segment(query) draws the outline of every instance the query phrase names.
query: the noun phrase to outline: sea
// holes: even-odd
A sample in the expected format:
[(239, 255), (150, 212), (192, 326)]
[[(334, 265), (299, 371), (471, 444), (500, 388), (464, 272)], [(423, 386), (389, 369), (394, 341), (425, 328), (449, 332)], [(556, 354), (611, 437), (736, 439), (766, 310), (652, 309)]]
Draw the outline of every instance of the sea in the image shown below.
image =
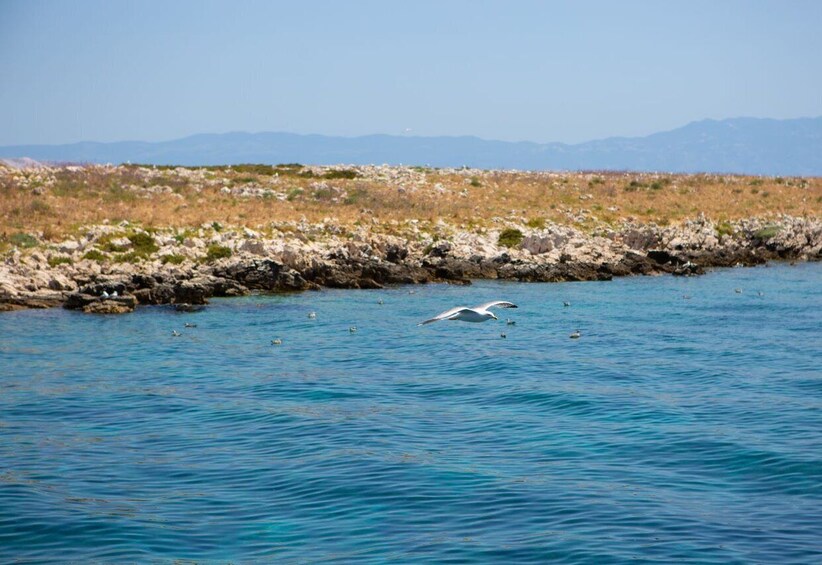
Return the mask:
[[(142, 307), (127, 316), (87, 315), (57, 308), (0, 314), (0, 562), (5, 563), (723, 563), (822, 563), (822, 263), (715, 270), (702, 277), (629, 277), (606, 282), (542, 283), (478, 281), (469, 286), (434, 284), (370, 290), (339, 290), (215, 299), (202, 311), (183, 313), (168, 307)], [(499, 320), (476, 324), (445, 321), (419, 327), (417, 323), (453, 306), (478, 304), (507, 299), (519, 308), (496, 310)]]

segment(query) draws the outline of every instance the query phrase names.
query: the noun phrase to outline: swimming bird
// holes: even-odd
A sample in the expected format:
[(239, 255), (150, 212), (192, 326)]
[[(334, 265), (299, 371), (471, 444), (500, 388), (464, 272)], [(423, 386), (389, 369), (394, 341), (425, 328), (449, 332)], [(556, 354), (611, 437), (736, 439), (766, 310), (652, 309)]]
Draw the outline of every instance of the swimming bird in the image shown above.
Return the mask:
[(758, 295), (760, 297), (764, 296), (764, 294), (761, 290), (760, 292), (759, 290)]
[(571, 303), (567, 301), (566, 300), (563, 304), (564, 307), (570, 307)]
[(308, 316), (309, 319), (316, 319), (317, 315), (315, 314), (317, 313), (312, 311), (312, 312), (309, 313)]
[(441, 313), (433, 318), (423, 321), (417, 325), (423, 325), (442, 320), (452, 320), (479, 323), (491, 319), (498, 320), (497, 316), (487, 309), (494, 307), (509, 308), (518, 308), (515, 304), (505, 301), (494, 301), (471, 308), (465, 307), (456, 307)]
[(383, 305), (384, 303), (383, 299), (379, 299), (378, 302), (379, 305)]
[(581, 334), (579, 330), (577, 328), (577, 330), (572, 333), (571, 333), (569, 337), (572, 339), (577, 339), (581, 337)]
[(502, 332), (501, 334), (500, 332), (500, 337), (504, 339), (508, 338), (507, 337), (506, 333)]
[(735, 291), (737, 293), (742, 293), (742, 289), (738, 288), (736, 288)]
[(516, 325), (516, 321), (509, 318), (507, 319), (506, 320), (506, 324), (509, 325)]
[(278, 338), (271, 340), (271, 344), (274, 345), (280, 345), (282, 344), (282, 340)]
[(176, 330), (173, 330), (171, 334), (174, 337), (178, 337), (182, 335), (181, 333)]
[(692, 299), (691, 298), (691, 296), (687, 294), (685, 294), (681, 297), (686, 300)]
[(193, 328), (197, 327), (197, 324), (193, 323), (189, 323), (187, 321), (184, 325), (184, 327), (189, 328)]
[(354, 333), (357, 332), (357, 328), (356, 326), (352, 326), (348, 328), (350, 333)]

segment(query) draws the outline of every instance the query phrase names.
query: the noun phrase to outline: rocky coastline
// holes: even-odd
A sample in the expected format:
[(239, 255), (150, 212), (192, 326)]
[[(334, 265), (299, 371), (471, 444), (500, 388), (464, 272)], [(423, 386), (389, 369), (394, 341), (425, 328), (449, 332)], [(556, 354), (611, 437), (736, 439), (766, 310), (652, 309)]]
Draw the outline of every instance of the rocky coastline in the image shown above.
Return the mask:
[(534, 229), (522, 224), (468, 231), (440, 223), (434, 233), (417, 229), (413, 220), (394, 226), (393, 233), (377, 232), (363, 225), (350, 232), (331, 221), (314, 224), (300, 222), (281, 224), (265, 233), (243, 228), (230, 229), (214, 224), (184, 230), (173, 228), (147, 231), (127, 222), (83, 228), (82, 236), (57, 243), (40, 243), (27, 249), (11, 248), (0, 265), (0, 311), (60, 306), (89, 313), (125, 313), (141, 305), (173, 305), (180, 310), (199, 307), (213, 297), (312, 290), (324, 288), (376, 289), (391, 285), (439, 282), (470, 285), (472, 279), (502, 279), (527, 282), (547, 282), (609, 280), (618, 276), (667, 274), (683, 276), (699, 275), (713, 267), (752, 266), (774, 260), (815, 261), (822, 259), (822, 222), (816, 218), (785, 216), (716, 223), (702, 216), (675, 226), (629, 224), (587, 232), (554, 223)]

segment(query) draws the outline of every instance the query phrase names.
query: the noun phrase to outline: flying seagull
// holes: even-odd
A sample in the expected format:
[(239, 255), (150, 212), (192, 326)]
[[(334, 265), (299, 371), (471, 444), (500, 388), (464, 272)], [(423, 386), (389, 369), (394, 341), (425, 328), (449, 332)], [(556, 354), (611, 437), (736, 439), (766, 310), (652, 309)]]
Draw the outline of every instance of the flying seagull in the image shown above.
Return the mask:
[(453, 320), (478, 323), (479, 322), (484, 322), (490, 319), (498, 319), (496, 315), (487, 310), (492, 307), (509, 308), (518, 308), (515, 304), (505, 301), (494, 301), (471, 308), (465, 307), (457, 307), (446, 311), (432, 318), (419, 323), (418, 325), (423, 325), (442, 320)]

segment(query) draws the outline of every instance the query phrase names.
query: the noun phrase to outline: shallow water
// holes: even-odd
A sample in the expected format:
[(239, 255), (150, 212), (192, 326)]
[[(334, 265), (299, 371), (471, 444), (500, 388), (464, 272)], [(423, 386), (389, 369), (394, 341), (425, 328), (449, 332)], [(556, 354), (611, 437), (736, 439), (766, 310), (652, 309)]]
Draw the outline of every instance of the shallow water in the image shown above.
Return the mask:
[[(714, 562), (820, 562), (822, 548), (822, 263), (716, 271), (700, 278), (649, 277), (600, 282), (549, 284), (479, 282), (469, 287), (439, 285), (371, 291), (337, 291), (215, 300), (204, 312), (181, 314), (160, 306), (123, 316), (89, 316), (58, 309), (0, 314), (0, 560), (123, 562), (152, 560), (328, 562), (617, 562), (633, 560)], [(472, 305), (495, 299), (513, 300), (518, 310), (497, 310), (501, 321), (476, 324), (445, 322), (418, 328), (415, 323), (456, 304)], [(578, 327), (581, 340), (567, 338)]]

